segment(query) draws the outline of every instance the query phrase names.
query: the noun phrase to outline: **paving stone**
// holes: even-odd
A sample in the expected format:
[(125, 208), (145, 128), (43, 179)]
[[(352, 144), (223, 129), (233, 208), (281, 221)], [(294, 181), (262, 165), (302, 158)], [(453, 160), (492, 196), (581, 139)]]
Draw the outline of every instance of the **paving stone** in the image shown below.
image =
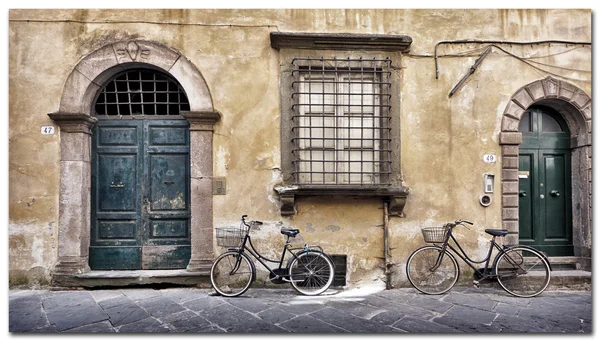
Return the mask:
[(227, 304), (225, 305), (220, 305), (212, 309), (199, 312), (199, 315), (228, 332), (239, 333), (241, 332), (248, 333), (283, 332), (284, 330), (253, 315), (236, 307)]
[(210, 310), (226, 303), (221, 297), (203, 297), (193, 300), (184, 302), (182, 305), (186, 308), (196, 312), (200, 312), (206, 310)]
[(279, 325), (286, 330), (291, 332), (304, 333), (331, 333), (348, 332), (348, 330), (342, 329), (322, 321), (316, 318), (306, 315), (302, 315), (289, 320), (284, 322)]
[(246, 311), (256, 313), (269, 309), (270, 306), (262, 302), (260, 298), (236, 297), (228, 298), (224, 299), (225, 302)]
[(492, 326), (496, 328), (499, 328), (501, 332), (506, 333), (536, 333), (551, 332), (553, 328), (548, 329), (548, 325), (543, 325), (532, 322), (532, 320), (527, 318), (523, 318), (515, 316), (499, 315), (493, 323)]
[(444, 302), (454, 305), (458, 305), (475, 308), (487, 311), (492, 311), (496, 307), (497, 303), (493, 300), (472, 295), (464, 294), (457, 294), (453, 293), (445, 296), (443, 299)]
[(291, 319), (295, 317), (296, 315), (290, 313), (278, 308), (274, 307), (263, 311), (257, 314), (259, 317), (271, 323), (277, 324)]
[(579, 315), (565, 309), (547, 310), (541, 310), (541, 308), (525, 307), (519, 313), (519, 318), (525, 319), (530, 321), (531, 325), (546, 326), (542, 329), (553, 331), (578, 332), (581, 328), (581, 319), (573, 315)]
[(545, 298), (545, 299), (534, 300), (525, 308), (532, 310), (536, 310), (542, 312), (552, 312), (561, 315), (565, 314), (575, 316), (581, 318), (591, 318), (591, 310), (587, 309), (591, 304), (592, 300), (586, 303), (580, 302), (568, 302), (568, 301)]
[(139, 300), (138, 305), (151, 315), (158, 318), (186, 310), (184, 307), (176, 303), (169, 299), (162, 296), (156, 296), (145, 299)]
[(166, 289), (161, 291), (162, 296), (166, 297), (177, 303), (181, 304), (190, 301), (200, 298), (208, 297), (208, 293), (205, 289), (193, 288), (173, 288), (171, 289)]
[(123, 298), (124, 296), (120, 291), (116, 290), (91, 290), (89, 292), (96, 302), (99, 302), (112, 299), (119, 298)]
[(154, 318), (150, 317), (145, 319), (121, 326), (118, 331), (120, 333), (163, 333), (170, 332), (169, 328), (161, 323)]
[(427, 310), (439, 313), (443, 313), (450, 309), (453, 305), (449, 303), (444, 302), (438, 299), (431, 298), (428, 296), (418, 296), (405, 303), (411, 306), (420, 307)]
[(393, 327), (398, 328), (404, 331), (412, 333), (459, 333), (462, 332), (457, 329), (440, 324), (426, 320), (424, 320), (407, 316), (403, 318), (394, 324)]
[(121, 293), (128, 297), (133, 301), (136, 301), (162, 295), (160, 290), (148, 289), (139, 289), (127, 288), (125, 289), (120, 289)]
[(333, 308), (326, 308), (310, 314), (311, 316), (328, 323), (352, 332), (365, 333), (379, 333), (393, 332), (394, 330), (388, 326), (382, 325), (374, 321), (361, 318)]
[(171, 329), (178, 332), (197, 332), (211, 326), (211, 323), (204, 318), (196, 315), (195, 315), (187, 319), (174, 321), (169, 324), (175, 328)]
[(292, 304), (288, 303), (278, 302), (275, 306), (289, 313), (296, 315), (303, 315), (311, 313), (322, 309), (327, 306), (323, 304), (305, 303), (299, 303), (299, 302)]
[(103, 321), (101, 322), (95, 323), (74, 328), (64, 331), (70, 333), (112, 333), (116, 332), (112, 325), (107, 321)]
[(328, 305), (334, 308), (359, 317), (367, 319), (371, 319), (372, 317), (381, 313), (385, 311), (385, 309), (380, 308), (367, 305), (361, 303), (341, 301), (342, 302), (333, 302)]
[(508, 315), (511, 316), (517, 316), (519, 312), (523, 307), (517, 305), (513, 305), (500, 302), (499, 301), (492, 311), (497, 313), (498, 314)]
[(57, 330), (62, 331), (85, 325), (91, 324), (97, 322), (108, 320), (109, 316), (105, 313), (103, 309), (98, 306), (91, 307), (82, 307), (69, 309), (63, 308), (47, 310), (47, 316), (50, 323), (56, 326)]
[(419, 307), (411, 306), (403, 304), (397, 304), (390, 308), (388, 308), (392, 311), (403, 314), (407, 316), (411, 316), (416, 317), (423, 319), (430, 319), (438, 314), (431, 312), (433, 311), (423, 309)]
[(47, 319), (45, 311), (43, 309), (41, 297), (38, 295), (20, 295), (9, 300), (9, 332), (26, 332), (45, 327), (50, 325)]
[(467, 332), (496, 332), (501, 330), (498, 327), (492, 326), (492, 322), (496, 319), (497, 314), (477, 309), (460, 306), (454, 306), (443, 315), (439, 317), (434, 318), (433, 322), (441, 324)]
[(142, 320), (146, 319), (151, 316), (143, 309), (133, 302), (128, 299), (127, 300), (118, 305), (114, 305), (114, 304), (104, 308), (104, 309), (108, 315), (113, 326), (120, 326)]
[(190, 310), (186, 310), (178, 312), (171, 314), (169, 314), (158, 319), (162, 322), (165, 323), (170, 323), (174, 322), (188, 319), (192, 317), (197, 316), (197, 314), (196, 314)]
[(390, 311), (386, 310), (372, 317), (371, 320), (380, 324), (388, 326), (392, 326), (393, 325), (406, 315), (402, 313), (395, 311)]

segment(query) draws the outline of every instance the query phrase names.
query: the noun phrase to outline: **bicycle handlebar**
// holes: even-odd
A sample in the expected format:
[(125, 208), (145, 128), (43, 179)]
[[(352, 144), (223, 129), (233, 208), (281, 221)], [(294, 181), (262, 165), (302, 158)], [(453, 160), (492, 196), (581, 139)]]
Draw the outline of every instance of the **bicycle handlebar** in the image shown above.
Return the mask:
[[(241, 218), (243, 224), (249, 227), (250, 225), (246, 223), (245, 218), (246, 218), (249, 216), (244, 214)], [(262, 221), (254, 220), (255, 221), (251, 221), (250, 224), (259, 225), (263, 225), (263, 223)]]

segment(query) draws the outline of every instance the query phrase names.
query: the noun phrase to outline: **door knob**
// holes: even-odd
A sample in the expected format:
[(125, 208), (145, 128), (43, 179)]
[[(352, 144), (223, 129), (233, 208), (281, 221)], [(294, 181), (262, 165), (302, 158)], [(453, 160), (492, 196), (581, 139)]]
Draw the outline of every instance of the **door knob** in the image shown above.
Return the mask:
[(526, 191), (519, 191), (519, 197), (525, 197), (527, 196)]
[(560, 194), (558, 190), (552, 190), (551, 192), (550, 190), (550, 195), (554, 197), (556, 197), (560, 196)]

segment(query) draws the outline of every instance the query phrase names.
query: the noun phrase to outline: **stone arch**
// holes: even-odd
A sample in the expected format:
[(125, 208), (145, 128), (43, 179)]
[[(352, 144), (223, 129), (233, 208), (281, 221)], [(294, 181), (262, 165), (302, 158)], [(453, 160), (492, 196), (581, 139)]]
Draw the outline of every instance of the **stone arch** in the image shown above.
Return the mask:
[(141, 40), (127, 40), (108, 44), (83, 57), (68, 76), (63, 88), (58, 112), (48, 114), (60, 128), (60, 143), (61, 147), (60, 166), (58, 261), (54, 269), (53, 282), (57, 285), (73, 285), (73, 275), (89, 272), (90, 214), (91, 160), (91, 129), (97, 120), (93, 115), (92, 109), (96, 95), (103, 84), (118, 73), (128, 69), (142, 67), (156, 69), (169, 74), (181, 84), (189, 100), (190, 111), (181, 113), (190, 122), (191, 190), (191, 221), (192, 253), (188, 271), (204, 273), (208, 270), (213, 258), (212, 241), (212, 201), (205, 198), (205, 193), (211, 193), (212, 179), (212, 138), (213, 126), (220, 118), (220, 114), (214, 110), (210, 89), (200, 71), (180, 52), (156, 42)]
[(519, 146), (522, 141), (522, 135), (518, 130), (521, 117), (530, 106), (536, 104), (545, 105), (558, 111), (568, 124), (571, 136), (573, 201), (573, 240), (576, 256), (585, 257), (591, 257), (591, 164), (592, 99), (583, 91), (575, 85), (550, 77), (527, 84), (519, 89), (511, 98), (506, 107), (502, 118), (500, 140), (502, 159), (502, 216), (503, 228), (510, 230), (510, 244), (518, 243), (518, 225), (519, 213), (518, 200), (519, 180), (518, 176), (519, 158)]
[(63, 88), (62, 96), (60, 102), (59, 113), (80, 113), (87, 114), (91, 113), (91, 109), (95, 95), (103, 83), (120, 71), (145, 65), (168, 73), (178, 80), (187, 93), (190, 104), (190, 112), (214, 112), (211, 94), (204, 78), (197, 68), (184, 56), (177, 51), (161, 44), (155, 42), (140, 40), (131, 40), (112, 43), (92, 52), (80, 60), (68, 77)]

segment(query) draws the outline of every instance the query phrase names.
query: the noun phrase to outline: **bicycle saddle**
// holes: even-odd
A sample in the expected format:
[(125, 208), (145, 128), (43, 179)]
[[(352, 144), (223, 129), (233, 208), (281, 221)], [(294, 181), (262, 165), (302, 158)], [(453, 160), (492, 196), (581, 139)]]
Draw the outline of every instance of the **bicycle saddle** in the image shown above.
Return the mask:
[(280, 233), (288, 236), (293, 237), (294, 237), (301, 232), (297, 229), (281, 229)]
[(485, 229), (485, 232), (493, 236), (505, 236), (508, 234), (508, 230), (502, 229)]

